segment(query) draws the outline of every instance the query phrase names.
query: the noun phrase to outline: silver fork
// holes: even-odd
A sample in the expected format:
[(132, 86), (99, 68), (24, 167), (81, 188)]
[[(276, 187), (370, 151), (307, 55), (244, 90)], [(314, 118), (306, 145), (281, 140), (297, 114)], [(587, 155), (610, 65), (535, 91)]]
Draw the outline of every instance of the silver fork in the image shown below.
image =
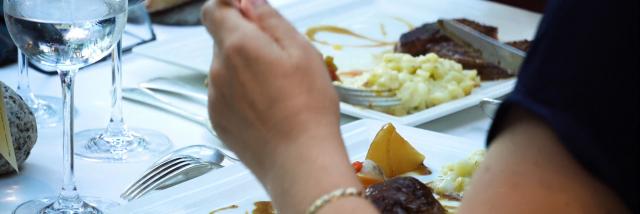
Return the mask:
[(394, 106), (400, 104), (401, 100), (400, 98), (396, 96), (395, 90), (376, 90), (362, 89), (352, 88), (334, 84), (334, 86), (337, 91), (341, 101), (355, 105), (371, 107), (389, 107)]
[(148, 192), (155, 189), (162, 184), (171, 179), (187, 171), (194, 170), (198, 168), (207, 168), (211, 165), (190, 156), (178, 156), (166, 160), (147, 170), (141, 178), (131, 185), (122, 193), (120, 197), (128, 201), (136, 199), (142, 196)]

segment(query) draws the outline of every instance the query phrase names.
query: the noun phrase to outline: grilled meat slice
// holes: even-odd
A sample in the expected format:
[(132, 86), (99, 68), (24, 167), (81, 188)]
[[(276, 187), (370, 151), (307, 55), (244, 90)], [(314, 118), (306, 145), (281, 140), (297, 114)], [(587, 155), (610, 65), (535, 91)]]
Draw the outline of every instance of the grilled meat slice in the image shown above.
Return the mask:
[[(434, 53), (441, 57), (453, 60), (463, 65), (463, 69), (476, 69), (482, 80), (493, 80), (507, 78), (512, 76), (507, 70), (495, 64), (484, 61), (480, 52), (464, 45), (456, 43), (443, 33), (439, 29), (436, 23), (427, 23), (413, 30), (401, 35), (400, 40), (396, 48), (396, 52), (406, 53), (415, 56), (423, 55), (429, 53)], [(478, 23), (467, 19), (454, 19), (457, 21), (477, 31), (497, 40), (497, 28), (492, 26), (484, 25)]]
[(526, 52), (529, 50), (531, 41), (524, 39), (526, 40), (520, 40), (516, 41), (506, 42), (505, 44), (509, 45), (525, 52)]
[(496, 80), (511, 77), (507, 70), (495, 64), (484, 61), (480, 52), (478, 51), (451, 41), (450, 42), (432, 43), (426, 46), (427, 53), (434, 53), (441, 57), (453, 60), (461, 64), (464, 69), (476, 69), (482, 80)]
[(464, 18), (460, 18), (458, 19), (454, 19), (454, 21), (458, 22), (471, 28), (477, 31), (494, 39), (498, 40), (498, 28), (494, 26), (480, 24), (480, 23)]
[(431, 189), (415, 178), (411, 177), (397, 177), (382, 183), (369, 186), (365, 191), (365, 197), (371, 201), (378, 209), (383, 214), (444, 214), (446, 211), (433, 195)]
[(445, 42), (449, 42), (453, 41), (450, 38), (440, 31), (436, 23), (428, 23), (412, 30), (401, 35), (400, 40), (395, 49), (396, 52), (406, 53), (415, 56), (419, 56), (427, 53), (427, 44), (435, 44)]

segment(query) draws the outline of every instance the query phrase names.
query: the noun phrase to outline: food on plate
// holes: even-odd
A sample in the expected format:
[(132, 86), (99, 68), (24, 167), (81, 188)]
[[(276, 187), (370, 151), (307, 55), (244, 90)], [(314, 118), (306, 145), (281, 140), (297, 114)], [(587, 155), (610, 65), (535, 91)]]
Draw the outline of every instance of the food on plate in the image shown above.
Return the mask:
[(216, 209), (208, 213), (210, 214), (214, 214), (219, 213), (221, 212), (230, 210), (239, 208), (239, 206), (234, 204), (235, 205), (231, 205), (224, 207)]
[(331, 56), (325, 56), (324, 59), (325, 64), (330, 75), (332, 81), (339, 81), (339, 78), (337, 74), (338, 68), (335, 64), (334, 62), (334, 58)]
[(473, 89), (480, 86), (480, 79), (475, 70), (464, 70), (460, 64), (452, 60), (441, 58), (435, 54), (430, 54), (415, 57), (408, 54), (396, 53), (385, 53), (380, 58), (379, 62), (371, 70), (365, 71), (344, 71), (338, 72), (341, 81), (337, 83), (348, 87), (379, 90), (397, 90), (396, 95), (401, 99), (401, 103), (395, 106), (383, 108), (373, 108), (376, 110), (399, 116), (405, 115), (425, 109), (445, 102), (463, 97), (470, 94)]
[(361, 162), (359, 161), (354, 162), (352, 165), (361, 184), (365, 187), (372, 185), (377, 183), (384, 182), (385, 179), (384, 174), (380, 168), (378, 167), (376, 163), (371, 160), (366, 160)]
[(447, 213), (445, 209), (435, 197), (434, 197), (430, 188), (415, 178), (411, 177), (398, 177), (385, 181), (385, 182), (372, 185), (365, 189), (365, 197), (371, 201), (383, 214), (390, 213), (439, 214)]
[(454, 163), (448, 164), (442, 167), (441, 173), (435, 181), (429, 184), (433, 189), (435, 193), (446, 198), (455, 199), (459, 200), (463, 198), (464, 192), (468, 187), (472, 176), (483, 160), (485, 155), (485, 150), (479, 150), (474, 152), (467, 158)]
[[(441, 57), (453, 60), (461, 64), (464, 69), (476, 69), (482, 80), (492, 80), (508, 78), (513, 76), (505, 69), (493, 63), (483, 61), (481, 52), (465, 45), (461, 44), (455, 42), (441, 31), (436, 23), (427, 23), (421, 26), (401, 35), (399, 42), (396, 47), (397, 52), (409, 54), (413, 56), (418, 56), (430, 53), (434, 53)], [(492, 38), (497, 39), (497, 28), (493, 26), (485, 25), (466, 19), (456, 19), (454, 20)]]
[(401, 136), (396, 131), (395, 127), (391, 123), (387, 123), (376, 135), (370, 147), (366, 156), (366, 160), (370, 160), (376, 163), (386, 178), (391, 178), (411, 172), (417, 172), (421, 174), (426, 174), (430, 171), (428, 169), (424, 164), (425, 156), (419, 152)]
[(479, 23), (475, 21), (464, 18), (460, 18), (456, 19), (453, 19), (457, 22), (467, 26), (479, 32), (492, 38), (497, 40), (498, 38), (498, 28), (494, 26), (486, 25)]
[[(377, 39), (361, 34), (356, 33), (346, 28), (341, 27), (337, 26), (327, 25), (320, 25), (308, 28), (305, 33), (306, 37), (311, 41), (319, 44), (331, 46), (335, 50), (341, 50), (345, 47), (355, 47), (366, 48), (377, 47), (392, 46), (396, 43)], [(317, 36), (320, 33), (328, 33), (335, 34), (357, 38), (366, 41), (370, 42), (370, 44), (338, 44), (318, 39)]]
[(360, 181), (365, 187), (385, 181), (387, 179), (409, 174), (414, 173), (422, 175), (426, 175), (431, 173), (429, 169), (424, 165), (425, 156), (412, 147), (408, 142), (397, 133), (395, 128), (390, 122), (379, 130), (370, 146), (364, 161), (357, 161), (352, 164), (357, 175)]
[(526, 52), (529, 50), (531, 41), (524, 39), (526, 40), (520, 40), (516, 41), (506, 42), (505, 44), (509, 45), (515, 48), (523, 51)]
[(271, 201), (259, 201), (254, 203), (255, 208), (253, 209), (252, 214), (273, 214), (277, 213), (277, 212), (273, 206)]
[[(331, 46), (333, 50), (339, 51), (346, 47), (355, 48), (364, 48), (391, 47), (395, 46), (397, 42), (393, 41), (387, 41), (363, 34), (354, 32), (350, 29), (344, 27), (332, 25), (318, 25), (314, 26), (311, 26), (307, 28), (304, 34), (309, 41), (322, 45)], [(353, 39), (359, 40), (366, 43), (351, 44), (322, 40), (318, 38), (318, 34), (329, 34), (338, 35), (342, 37), (350, 37)], [(416, 27), (409, 21), (399, 17), (392, 17), (392, 19), (406, 26), (410, 30)], [(386, 25), (382, 23), (378, 23), (380, 35), (386, 39), (387, 35)]]

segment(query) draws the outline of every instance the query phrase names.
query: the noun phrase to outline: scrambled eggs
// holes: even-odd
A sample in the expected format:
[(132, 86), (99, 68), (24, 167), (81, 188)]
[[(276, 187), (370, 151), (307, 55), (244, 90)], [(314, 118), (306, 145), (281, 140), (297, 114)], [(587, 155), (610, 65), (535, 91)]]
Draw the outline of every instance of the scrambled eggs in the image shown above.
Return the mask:
[(397, 96), (401, 98), (401, 104), (397, 106), (377, 110), (400, 116), (408, 114), (468, 95), (476, 87), (480, 86), (480, 79), (476, 70), (463, 70), (462, 65), (452, 60), (444, 59), (439, 57), (433, 53), (422, 56), (414, 57), (408, 54), (396, 53), (385, 53), (380, 57), (379, 62), (372, 70), (356, 74), (355, 76), (353, 72), (343, 72), (339, 74), (343, 85), (350, 87), (383, 90), (397, 90)]
[(434, 192), (441, 195), (445, 195), (458, 198), (462, 198), (465, 189), (468, 187), (471, 177), (484, 159), (485, 154), (485, 150), (480, 150), (471, 154), (468, 158), (455, 163), (448, 164), (443, 167), (441, 174), (430, 186), (434, 189)]

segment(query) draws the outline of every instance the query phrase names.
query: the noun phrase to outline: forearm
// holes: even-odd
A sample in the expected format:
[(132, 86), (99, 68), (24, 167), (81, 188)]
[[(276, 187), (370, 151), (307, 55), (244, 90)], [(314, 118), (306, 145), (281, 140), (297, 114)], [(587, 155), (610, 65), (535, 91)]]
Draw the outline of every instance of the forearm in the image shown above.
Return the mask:
[[(263, 172), (262, 181), (269, 192), (277, 208), (283, 213), (304, 213), (312, 203), (323, 195), (340, 188), (355, 187), (361, 187), (351, 167), (338, 130), (326, 132), (317, 129), (305, 133), (304, 137), (299, 138), (297, 143), (293, 143), (274, 152), (278, 156), (273, 158), (274, 162), (269, 172)], [(320, 213), (371, 213), (376, 211), (369, 202), (361, 198), (349, 196), (333, 202), (322, 208)]]

